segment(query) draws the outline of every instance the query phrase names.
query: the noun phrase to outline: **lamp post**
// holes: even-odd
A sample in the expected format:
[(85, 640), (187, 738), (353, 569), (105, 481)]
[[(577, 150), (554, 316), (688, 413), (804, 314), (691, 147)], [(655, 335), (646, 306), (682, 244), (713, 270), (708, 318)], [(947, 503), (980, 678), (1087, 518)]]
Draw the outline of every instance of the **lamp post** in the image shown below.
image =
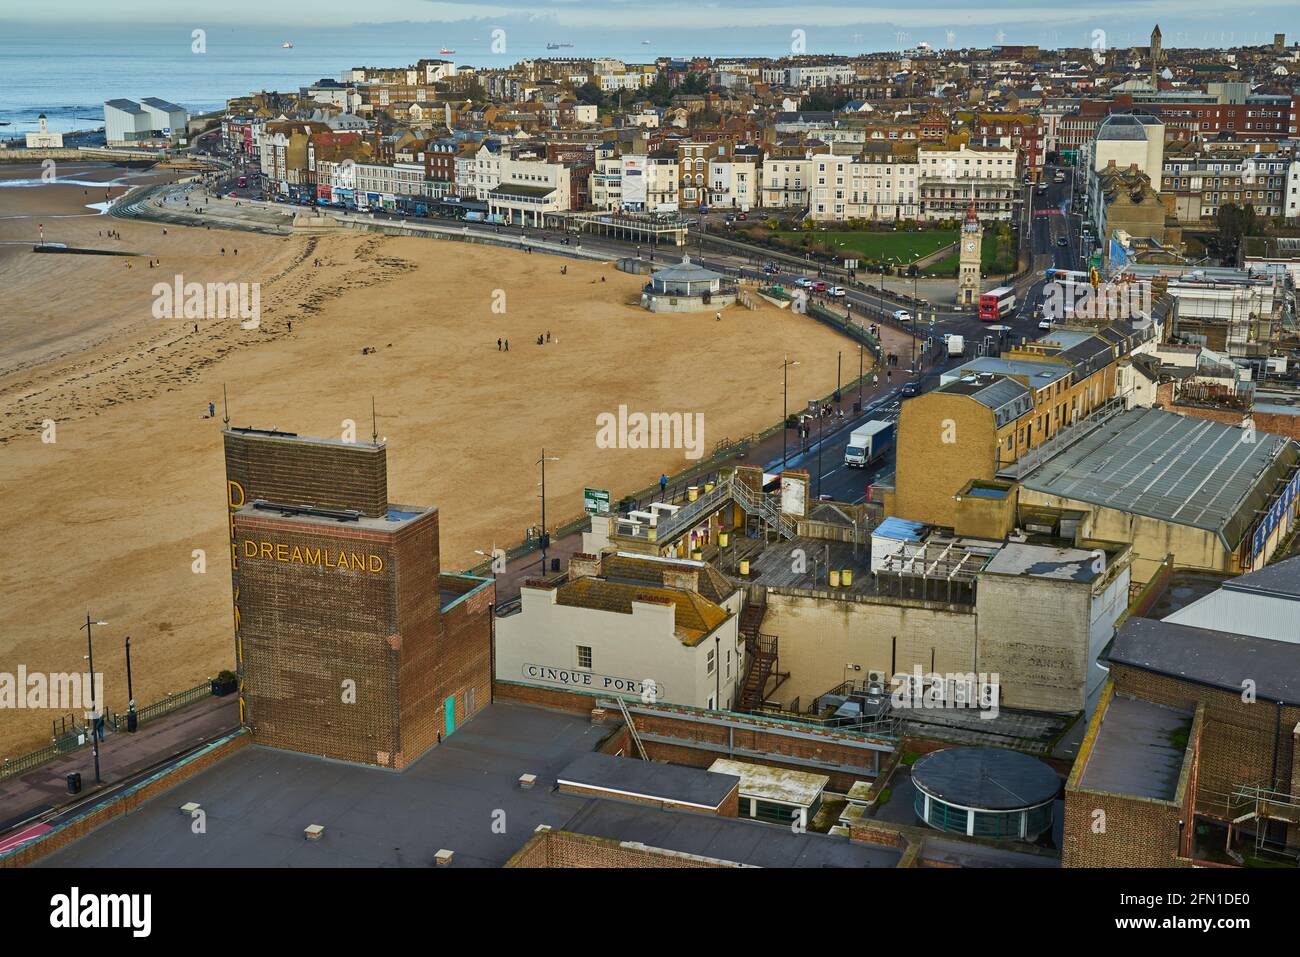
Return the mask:
[(130, 635), (125, 637), (125, 651), (126, 673), (128, 688), (128, 703), (127, 730), (133, 733), (136, 729), (138, 720), (135, 711), (135, 704), (132, 687), (132, 676), (130, 647)]
[(791, 361), (787, 354), (783, 360), (783, 421), (782, 425), (783, 447), (782, 468), (784, 468), (788, 457), (788, 367), (799, 365), (798, 361)]
[(547, 457), (543, 448), (538, 463), (541, 469), (540, 495), (541, 503), (541, 528), (540, 535), (542, 576), (545, 577), (546, 567), (547, 547), (549, 543), (549, 535), (546, 528), (545, 509), (545, 465), (547, 461), (559, 461), (558, 457)]
[[(88, 654), (92, 724), (91, 729), (92, 747), (94, 758), (95, 776), (96, 784), (102, 783), (100, 769), (99, 734), (100, 722), (97, 705), (95, 689), (95, 675), (93, 663), (92, 620), (88, 610), (84, 627), (87, 633)], [(98, 620), (93, 622), (94, 625), (106, 626), (108, 621)]]

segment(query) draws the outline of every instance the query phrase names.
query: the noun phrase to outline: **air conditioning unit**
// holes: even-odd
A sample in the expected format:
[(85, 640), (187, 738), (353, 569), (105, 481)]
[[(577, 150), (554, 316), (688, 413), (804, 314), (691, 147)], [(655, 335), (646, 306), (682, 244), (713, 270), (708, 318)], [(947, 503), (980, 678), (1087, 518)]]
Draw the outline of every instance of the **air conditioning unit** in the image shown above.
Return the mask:
[(888, 685), (888, 677), (884, 671), (876, 670), (868, 670), (867, 677), (867, 681), (869, 685), (879, 685), (882, 689)]

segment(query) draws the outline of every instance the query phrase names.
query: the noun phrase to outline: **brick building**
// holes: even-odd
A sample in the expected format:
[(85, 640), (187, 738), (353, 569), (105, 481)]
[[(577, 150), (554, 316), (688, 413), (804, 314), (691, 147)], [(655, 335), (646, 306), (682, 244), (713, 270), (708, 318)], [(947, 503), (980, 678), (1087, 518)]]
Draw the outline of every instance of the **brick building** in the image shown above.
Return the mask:
[(256, 743), (362, 763), (402, 769), (490, 701), (492, 581), (440, 573), (438, 510), (394, 504), (387, 499), (386, 447), (250, 429), (227, 429), (225, 440), (237, 668), (240, 675), (242, 721), (253, 730)]

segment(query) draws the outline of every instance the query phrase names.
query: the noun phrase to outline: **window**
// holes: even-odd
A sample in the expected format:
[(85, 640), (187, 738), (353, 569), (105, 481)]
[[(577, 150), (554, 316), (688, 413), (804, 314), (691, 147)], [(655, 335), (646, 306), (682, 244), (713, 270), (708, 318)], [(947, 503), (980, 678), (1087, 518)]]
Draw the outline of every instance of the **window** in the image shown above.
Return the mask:
[(709, 649), (706, 656), (706, 675), (711, 675), (714, 673), (716, 665), (716, 651), (713, 649)]
[(589, 646), (582, 646), (576, 646), (576, 659), (578, 668), (587, 669), (592, 669), (592, 648)]

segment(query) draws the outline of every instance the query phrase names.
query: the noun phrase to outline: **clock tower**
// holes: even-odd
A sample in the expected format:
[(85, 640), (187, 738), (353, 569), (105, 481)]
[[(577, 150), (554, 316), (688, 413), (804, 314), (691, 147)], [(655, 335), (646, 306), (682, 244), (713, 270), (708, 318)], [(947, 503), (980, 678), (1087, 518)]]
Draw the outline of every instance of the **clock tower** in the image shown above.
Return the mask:
[(957, 302), (958, 306), (977, 305), (980, 293), (980, 279), (982, 230), (973, 201), (967, 213), (965, 222), (959, 233), (959, 267), (957, 289)]

